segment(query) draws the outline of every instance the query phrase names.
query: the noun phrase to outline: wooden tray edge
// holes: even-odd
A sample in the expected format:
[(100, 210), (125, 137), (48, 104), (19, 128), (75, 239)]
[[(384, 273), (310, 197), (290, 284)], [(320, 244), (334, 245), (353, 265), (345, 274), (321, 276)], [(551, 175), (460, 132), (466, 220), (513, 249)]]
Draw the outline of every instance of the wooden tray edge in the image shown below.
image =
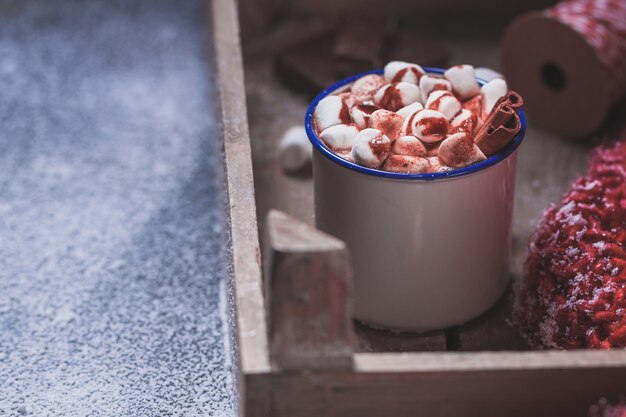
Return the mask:
[(212, 25), (216, 78), (224, 135), (224, 146), (233, 272), (237, 334), (239, 345), (240, 371), (246, 374), (262, 373), (270, 371), (262, 282), (260, 250), (256, 214), (250, 141), (249, 135), (242, 59), (237, 8), (235, 0), (214, 0), (209, 2), (210, 21)]

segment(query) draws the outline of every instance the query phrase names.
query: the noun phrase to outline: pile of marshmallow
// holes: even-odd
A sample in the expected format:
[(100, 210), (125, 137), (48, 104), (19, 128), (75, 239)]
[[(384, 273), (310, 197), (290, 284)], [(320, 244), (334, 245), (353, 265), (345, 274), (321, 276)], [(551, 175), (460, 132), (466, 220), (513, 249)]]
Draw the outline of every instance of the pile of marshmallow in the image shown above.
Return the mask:
[(364, 76), (355, 81), (348, 90), (340, 91), (319, 101), (314, 113), (314, 121), (319, 137), (333, 152), (347, 160), (366, 167), (404, 173), (417, 173), (440, 172), (463, 167), (483, 160), (500, 149), (490, 146), (487, 153), (475, 142), (476, 135), (500, 98), (507, 94), (508, 89), (505, 81), (497, 78), (481, 87), (477, 82), (474, 68), (469, 65), (457, 65), (447, 70), (442, 77), (426, 73), (419, 65), (397, 61), (386, 64), (383, 75), (373, 74)]

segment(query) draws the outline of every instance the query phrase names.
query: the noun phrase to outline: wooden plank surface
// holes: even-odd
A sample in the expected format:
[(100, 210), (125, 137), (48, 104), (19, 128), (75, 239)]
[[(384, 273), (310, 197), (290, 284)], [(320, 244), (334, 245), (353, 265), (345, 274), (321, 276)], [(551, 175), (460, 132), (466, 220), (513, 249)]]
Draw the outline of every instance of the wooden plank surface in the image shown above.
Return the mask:
[(448, 337), (454, 337), (456, 345), (456, 350), (462, 351), (507, 350), (525, 350), (529, 347), (510, 322), (514, 295), (510, 287), (503, 297), (488, 311), (476, 319), (453, 329), (448, 333)]
[[(602, 397), (616, 400), (624, 386), (616, 382), (626, 380), (626, 368), (618, 366), (603, 367), (585, 367), (528, 369), (524, 368), (469, 372), (465, 370), (435, 370), (420, 372), (394, 372), (390, 371), (370, 372), (285, 373), (265, 376), (271, 380), (273, 388), (269, 402), (269, 415), (276, 417), (343, 416), (376, 417), (390, 415), (397, 417), (427, 416), (432, 417), (524, 417), (585, 416), (588, 407)], [(261, 375), (254, 375), (247, 379), (251, 383)], [(262, 416), (253, 412), (252, 416)]]
[[(359, 353), (355, 355), (355, 371), (360, 372), (429, 372), (438, 370), (442, 372), (497, 371), (524, 370), (531, 372), (540, 370), (576, 368), (613, 368), (626, 367), (626, 350), (583, 350), (565, 351), (547, 350), (543, 351), (503, 352), (486, 351), (482, 352), (427, 352), (398, 354), (392, 353)], [(625, 382), (615, 378), (616, 385), (625, 386)]]
[(242, 59), (240, 49), (238, 20), (235, 0), (213, 0), (211, 4), (211, 18), (216, 59), (216, 84), (219, 90), (224, 134), (224, 147), (230, 218), (230, 230), (237, 325), (241, 371), (245, 373), (267, 372), (270, 368), (267, 340), (260, 259), (260, 251), (256, 216), (250, 144), (244, 87)]
[(479, 12), (495, 15), (506, 15), (524, 10), (543, 8), (555, 2), (550, 0), (530, 0), (517, 4), (495, 0), (485, 0), (478, 2), (470, 0), (440, 0), (436, 1), (392, 0), (381, 1), (375, 0), (343, 0), (339, 2), (332, 0), (318, 0), (314, 2), (305, 0), (275, 0), (274, 6), (283, 13), (307, 15), (326, 15), (333, 16), (338, 14), (355, 15), (379, 16), (383, 14), (422, 15), (436, 12), (461, 13), (465, 14)]
[(354, 333), (352, 323), (352, 268), (349, 252), (344, 242), (276, 210), (271, 210), (267, 216), (264, 251), (265, 277), (266, 286), (265, 299), (269, 307), (268, 315), (271, 359), (278, 369), (285, 370), (352, 368), (353, 361)]
[(399, 333), (390, 331), (375, 329), (359, 322), (355, 320), (354, 324), (357, 337), (357, 343), (355, 348), (357, 352), (412, 352), (435, 351), (443, 351), (447, 349), (446, 336), (443, 331), (434, 331), (420, 334), (411, 332), (405, 332)]

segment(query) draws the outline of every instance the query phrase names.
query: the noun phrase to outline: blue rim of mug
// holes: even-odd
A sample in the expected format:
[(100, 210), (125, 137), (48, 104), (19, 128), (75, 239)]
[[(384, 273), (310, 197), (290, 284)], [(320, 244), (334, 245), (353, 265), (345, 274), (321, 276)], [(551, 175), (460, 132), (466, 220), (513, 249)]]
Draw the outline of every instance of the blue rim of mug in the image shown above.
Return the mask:
[[(305, 128), (309, 139), (312, 144), (320, 153), (339, 165), (354, 171), (378, 177), (405, 180), (434, 180), (458, 177), (478, 172), (494, 165), (506, 159), (519, 147), (524, 138), (526, 130), (526, 119), (522, 108), (518, 109), (521, 127), (518, 133), (509, 144), (497, 153), (483, 161), (465, 167), (437, 173), (422, 173), (416, 174), (391, 172), (365, 167), (346, 160), (335, 153), (322, 142), (315, 131), (313, 120), (313, 114), (320, 100), (362, 77), (371, 74), (383, 74), (383, 69), (378, 69), (360, 73), (344, 79), (330, 86), (317, 95), (308, 108), (305, 117)], [(423, 67), (426, 73), (442, 75), (446, 70), (438, 68)], [(477, 78), (478, 83), (482, 86), (487, 82)]]

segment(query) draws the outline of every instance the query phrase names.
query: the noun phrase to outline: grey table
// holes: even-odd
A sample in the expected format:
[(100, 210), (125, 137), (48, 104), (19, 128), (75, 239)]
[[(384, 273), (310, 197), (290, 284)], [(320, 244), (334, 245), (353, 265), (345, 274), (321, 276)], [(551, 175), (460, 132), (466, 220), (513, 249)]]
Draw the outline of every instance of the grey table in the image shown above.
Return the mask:
[(234, 414), (232, 352), (229, 342), (228, 259), (221, 140), (213, 115), (210, 50), (204, 1), (138, 1), (0, 0), (0, 416), (145, 416), (194, 415), (225, 416)]

